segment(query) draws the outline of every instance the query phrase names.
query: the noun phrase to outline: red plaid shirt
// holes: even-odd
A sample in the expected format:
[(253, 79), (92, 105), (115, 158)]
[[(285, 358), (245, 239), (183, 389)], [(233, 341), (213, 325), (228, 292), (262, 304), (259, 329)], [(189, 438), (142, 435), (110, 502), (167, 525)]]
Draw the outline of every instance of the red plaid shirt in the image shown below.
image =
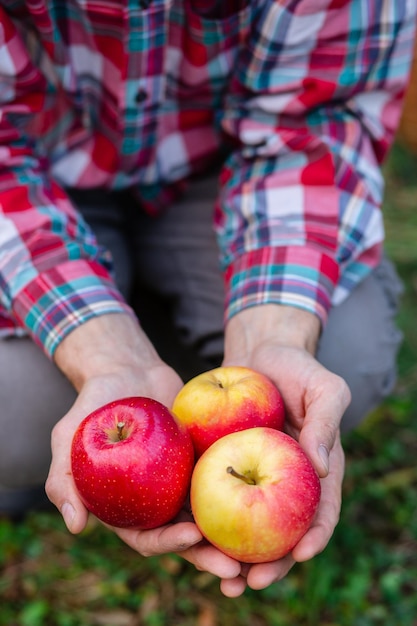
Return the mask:
[(223, 168), (215, 221), (226, 284), (226, 317), (258, 303), (274, 302), (298, 306), (318, 314), (324, 323), (330, 306), (341, 301), (378, 261), (383, 240), (381, 163), (392, 140), (397, 124), (411, 60), (415, 18), (415, 0), (273, 0), (206, 2), (202, 0), (82, 0), (2, 0), (0, 8), (0, 326), (3, 332), (29, 333), (50, 355), (66, 334), (95, 315), (129, 310), (116, 289), (110, 273), (110, 261), (65, 194), (66, 187), (132, 188), (149, 211), (157, 212), (178, 194), (188, 176), (202, 169), (229, 149)]

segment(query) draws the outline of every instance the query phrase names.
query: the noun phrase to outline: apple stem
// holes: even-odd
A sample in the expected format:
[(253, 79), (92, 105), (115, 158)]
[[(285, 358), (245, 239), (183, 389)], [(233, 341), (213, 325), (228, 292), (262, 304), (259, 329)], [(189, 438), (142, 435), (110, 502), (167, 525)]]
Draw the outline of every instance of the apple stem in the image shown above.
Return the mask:
[(236, 472), (232, 466), (228, 466), (226, 471), (233, 476), (245, 482), (250, 485), (255, 485), (256, 481), (252, 478), (248, 476)]
[(118, 440), (121, 441), (125, 438), (124, 436), (123, 429), (125, 426), (125, 422), (118, 422), (117, 425), (118, 436)]

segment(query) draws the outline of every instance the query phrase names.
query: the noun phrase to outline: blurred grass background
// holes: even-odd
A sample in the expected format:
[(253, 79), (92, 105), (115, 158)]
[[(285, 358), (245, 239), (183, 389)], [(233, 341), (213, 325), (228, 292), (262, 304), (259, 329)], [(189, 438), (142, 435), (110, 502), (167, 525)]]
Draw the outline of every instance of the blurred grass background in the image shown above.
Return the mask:
[(417, 269), (417, 157), (398, 142), (385, 168), (386, 182), (385, 209), (388, 253), (394, 260), (405, 283), (405, 289), (399, 321), (406, 337), (399, 356), (399, 381), (394, 394), (355, 432), (344, 438), (347, 464), (341, 520), (327, 549), (310, 562), (297, 565), (284, 580), (263, 591), (248, 591), (237, 600), (226, 599), (219, 593), (217, 580), (172, 556), (143, 559), (93, 521), (82, 535), (74, 537), (67, 532), (59, 515), (53, 511), (32, 513), (21, 524), (0, 518), (0, 626), (340, 626), (417, 626), (417, 520), (416, 505), (417, 483), (417, 335), (416, 312)]

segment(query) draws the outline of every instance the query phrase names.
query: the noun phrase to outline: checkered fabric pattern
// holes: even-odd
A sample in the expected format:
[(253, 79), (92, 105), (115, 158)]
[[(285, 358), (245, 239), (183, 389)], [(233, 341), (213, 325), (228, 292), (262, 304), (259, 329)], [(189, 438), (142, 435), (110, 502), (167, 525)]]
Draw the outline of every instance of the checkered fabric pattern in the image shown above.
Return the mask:
[(130, 311), (115, 288), (111, 273), (111, 262), (69, 200), (65, 188), (133, 189), (144, 209), (156, 214), (180, 193), (188, 176), (202, 171), (221, 156), (224, 160), (215, 212), (215, 224), (226, 285), (225, 318), (249, 306), (272, 302), (293, 305), (316, 313), (324, 324), (331, 304), (338, 304), (379, 261), (384, 234), (381, 207), (383, 186), (380, 168), (397, 128), (412, 55), (416, 5), (415, 0), (100, 0), (2, 0), (0, 7), (0, 329), (2, 333), (28, 333), (50, 356), (66, 334), (92, 317), (110, 312)]

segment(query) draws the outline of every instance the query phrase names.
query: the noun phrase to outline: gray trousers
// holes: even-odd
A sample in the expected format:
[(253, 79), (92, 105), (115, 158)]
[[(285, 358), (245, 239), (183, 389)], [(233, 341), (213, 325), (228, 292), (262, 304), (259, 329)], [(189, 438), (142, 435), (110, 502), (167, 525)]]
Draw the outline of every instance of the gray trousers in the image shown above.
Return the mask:
[[(212, 229), (212, 210), (217, 186), (214, 178), (195, 180), (184, 198), (157, 220), (135, 209), (132, 199), (125, 193), (72, 192), (73, 199), (95, 231), (100, 242), (111, 249), (114, 258), (116, 280), (123, 294), (132, 302), (145, 329), (162, 356), (186, 379), (221, 362), (223, 335), (223, 281), (218, 269), (216, 243)], [(344, 431), (354, 428), (393, 388), (396, 375), (396, 356), (401, 337), (395, 321), (401, 284), (391, 264), (386, 260), (365, 280), (344, 303), (332, 309), (318, 349), (318, 358), (326, 367), (344, 377), (352, 392), (352, 403), (341, 422)], [(29, 338), (13, 338), (0, 341), (0, 427), (3, 435), (0, 439), (0, 496), (44, 483), (50, 463), (50, 433), (53, 426), (68, 410), (75, 398), (75, 392), (66, 379)]]

